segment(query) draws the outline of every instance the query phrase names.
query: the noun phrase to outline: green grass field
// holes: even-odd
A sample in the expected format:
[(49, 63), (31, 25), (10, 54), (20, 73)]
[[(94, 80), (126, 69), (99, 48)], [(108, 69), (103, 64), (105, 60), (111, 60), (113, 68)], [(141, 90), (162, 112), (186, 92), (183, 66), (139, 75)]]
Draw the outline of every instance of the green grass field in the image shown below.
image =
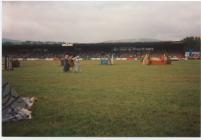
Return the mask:
[(157, 137), (166, 136), (170, 137), (175, 136), (185, 136), (189, 137), (200, 136), (200, 61), (184, 61), (174, 62), (170, 65), (156, 65), (148, 66), (139, 64), (139, 62), (116, 62), (114, 66), (99, 65), (97, 61), (83, 61), (81, 64), (82, 73), (76, 73), (71, 72), (64, 73), (58, 61), (24, 61), (21, 68), (17, 68), (11, 72), (7, 72), (3, 71), (3, 78), (9, 81), (10, 85), (16, 90), (19, 95), (26, 96), (34, 96), (38, 98), (38, 101), (33, 108), (33, 118), (34, 119), (2, 124), (3, 136), (109, 136), (150, 137), (154, 136)]

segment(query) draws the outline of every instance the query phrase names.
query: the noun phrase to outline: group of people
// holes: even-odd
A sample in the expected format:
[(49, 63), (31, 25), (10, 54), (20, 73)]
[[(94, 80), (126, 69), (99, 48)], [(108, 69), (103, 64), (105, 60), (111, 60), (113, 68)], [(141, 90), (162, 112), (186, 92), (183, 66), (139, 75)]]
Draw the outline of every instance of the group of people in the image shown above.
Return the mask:
[(64, 72), (66, 72), (70, 70), (71, 67), (74, 72), (80, 72), (80, 60), (79, 56), (65, 54), (64, 56), (63, 63), (63, 68)]

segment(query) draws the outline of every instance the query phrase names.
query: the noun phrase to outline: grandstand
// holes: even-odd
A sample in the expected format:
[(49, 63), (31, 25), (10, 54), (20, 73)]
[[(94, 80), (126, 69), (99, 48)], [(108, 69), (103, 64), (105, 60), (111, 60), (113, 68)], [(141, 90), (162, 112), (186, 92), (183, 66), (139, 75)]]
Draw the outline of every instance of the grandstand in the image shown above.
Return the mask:
[(55, 58), (55, 57), (59, 58), (63, 57), (64, 53), (74, 54), (78, 54), (81, 58), (86, 59), (96, 58), (100, 58), (102, 54), (113, 54), (115, 58), (127, 58), (131, 57), (136, 58), (140, 58), (144, 56), (147, 52), (153, 56), (160, 56), (164, 54), (164, 53), (172, 57), (183, 58), (185, 57), (186, 52), (190, 51), (193, 52), (200, 52), (199, 43), (194, 46), (196, 47), (190, 47), (189, 49), (189, 44), (182, 40), (183, 41), (171, 41), (149, 42), (124, 42), (102, 43), (75, 43), (72, 45), (63, 45), (63, 43), (25, 43), (17, 44), (7, 43), (3, 44), (3, 50), (2, 48), (3, 56), (7, 55), (12, 57), (15, 58), (21, 58), (25, 59), (29, 58), (50, 59)]

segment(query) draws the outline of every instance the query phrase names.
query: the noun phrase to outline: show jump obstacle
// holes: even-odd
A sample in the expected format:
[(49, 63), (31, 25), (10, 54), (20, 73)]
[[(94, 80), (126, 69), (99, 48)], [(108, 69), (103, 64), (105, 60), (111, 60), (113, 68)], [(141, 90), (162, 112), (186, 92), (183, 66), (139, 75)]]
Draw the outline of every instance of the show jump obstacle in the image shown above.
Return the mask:
[(107, 56), (101, 57), (100, 60), (100, 64), (103, 65), (112, 65), (114, 63), (113, 58), (113, 54), (111, 58), (108, 54)]
[(20, 67), (20, 61), (16, 59), (14, 59), (11, 57), (5, 56), (7, 57), (3, 57), (3, 61), (2, 62), (4, 63), (2, 63), (4, 70), (10, 71), (14, 70), (15, 67)]
[(143, 60), (142, 64), (147, 65), (160, 65), (171, 64), (171, 61), (168, 56), (164, 54), (163, 56), (159, 58), (160, 57), (152, 57), (148, 54), (146, 54)]

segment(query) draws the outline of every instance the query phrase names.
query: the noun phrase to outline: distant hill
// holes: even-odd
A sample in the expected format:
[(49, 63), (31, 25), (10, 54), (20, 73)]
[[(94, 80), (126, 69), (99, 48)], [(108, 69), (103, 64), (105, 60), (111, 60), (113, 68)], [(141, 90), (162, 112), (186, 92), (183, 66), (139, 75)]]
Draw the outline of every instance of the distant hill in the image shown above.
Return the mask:
[(32, 41), (28, 40), (24, 41), (20, 40), (9, 39), (7, 38), (3, 38), (2, 40), (2, 44), (12, 44), (16, 45), (25, 44), (33, 44), (31, 45), (36, 44), (61, 44), (62, 42), (47, 41)]
[(114, 40), (110, 40), (102, 42), (104, 43), (127, 43), (132, 42), (130, 43), (135, 42), (159, 42), (160, 40), (148, 38), (141, 38), (139, 39), (128, 39)]
[(5, 43), (9, 43), (18, 44), (23, 42), (23, 41), (11, 39), (6, 38), (2, 38), (2, 43), (4, 44)]
[(23, 42), (19, 40), (10, 39), (6, 38), (2, 38), (2, 42)]
[[(160, 42), (160, 40), (148, 38), (142, 38), (138, 39), (126, 39), (114, 40), (110, 40), (102, 42), (98, 42), (101, 43), (126, 43), (141, 42)], [(40, 41), (26, 41), (11, 39), (6, 38), (2, 38), (2, 42), (3, 44), (7, 43), (12, 44), (20, 44), (24, 43), (31, 44), (41, 44), (46, 43), (51, 44), (60, 43), (62, 42), (47, 41), (42, 41), (44, 42)]]

